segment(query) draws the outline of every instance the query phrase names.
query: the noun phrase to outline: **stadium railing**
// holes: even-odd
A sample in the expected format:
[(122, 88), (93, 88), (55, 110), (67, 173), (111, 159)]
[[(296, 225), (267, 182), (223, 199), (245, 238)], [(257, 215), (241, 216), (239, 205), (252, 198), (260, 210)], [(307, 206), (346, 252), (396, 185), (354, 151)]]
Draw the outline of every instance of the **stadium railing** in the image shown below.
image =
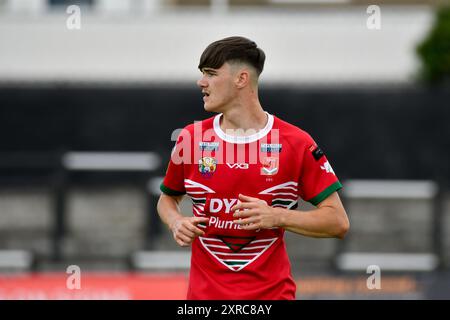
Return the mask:
[[(432, 238), (431, 242), (432, 246), (428, 252), (415, 253), (407, 252), (347, 252), (348, 238), (340, 242), (334, 260), (334, 266), (339, 271), (360, 271), (365, 270), (371, 265), (378, 265), (382, 271), (403, 271), (420, 272), (433, 271), (442, 267), (443, 260), (442, 227), (442, 206), (440, 189), (435, 181), (381, 180), (346, 180), (342, 195), (342, 199), (347, 208), (350, 201), (358, 199), (376, 200), (395, 199), (419, 199), (431, 202), (432, 212), (430, 231)], [(351, 212), (348, 213), (351, 221)]]
[[(54, 251), (56, 260), (61, 259), (61, 248), (59, 248), (61, 238), (65, 232), (65, 212), (64, 207), (66, 188), (69, 179), (67, 173), (74, 172), (116, 172), (120, 173), (129, 172), (138, 172), (142, 173), (146, 181), (152, 181), (152, 177), (160, 167), (161, 163), (161, 158), (159, 154), (155, 152), (104, 152), (70, 151), (62, 155), (63, 178), (64, 182), (61, 183), (60, 188), (61, 205), (56, 210), (57, 219), (54, 243), (56, 247)], [(156, 201), (155, 195), (147, 192), (147, 182), (142, 187), (147, 195), (146, 223), (145, 242), (145, 247), (148, 249), (152, 247), (153, 240), (159, 229), (159, 219), (155, 213)]]
[[(51, 229), (52, 260), (61, 261), (63, 257), (62, 246), (66, 231), (66, 200), (68, 188), (72, 185), (72, 173), (85, 172), (92, 172), (137, 173), (143, 191), (147, 194), (147, 181), (153, 177), (160, 168), (161, 161), (160, 154), (153, 152), (132, 152), (60, 151), (58, 152), (4, 152), (0, 154), (0, 185), (5, 186), (28, 186), (33, 185), (48, 188), (52, 198), (52, 205), (54, 217)], [(158, 229), (159, 221), (154, 214), (156, 205), (154, 196), (148, 195), (147, 200), (147, 214), (145, 247), (150, 249), (155, 233)], [(20, 259), (13, 259), (19, 266)], [(16, 253), (13, 257), (20, 257)]]

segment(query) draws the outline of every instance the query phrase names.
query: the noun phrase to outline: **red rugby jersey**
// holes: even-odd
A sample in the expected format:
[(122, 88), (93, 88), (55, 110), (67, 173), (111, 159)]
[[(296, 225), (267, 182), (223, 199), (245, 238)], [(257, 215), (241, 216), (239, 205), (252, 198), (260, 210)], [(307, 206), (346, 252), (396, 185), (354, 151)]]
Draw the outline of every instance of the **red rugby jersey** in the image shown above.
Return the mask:
[(237, 202), (239, 193), (264, 200), (273, 207), (296, 209), (299, 197), (316, 205), (342, 187), (324, 154), (311, 137), (304, 131), (270, 114), (265, 128), (256, 133), (243, 136), (230, 135), (220, 129), (220, 115), (190, 125), (183, 129), (173, 150), (164, 181), (161, 185), (161, 191), (169, 195), (187, 194), (191, 198), (194, 216), (209, 217), (209, 222), (205, 225), (198, 225), (206, 234), (193, 240), (188, 299), (295, 299), (296, 286), (291, 274), (291, 268), (284, 241), (284, 229), (276, 228), (253, 231), (242, 230), (232, 222), (234, 213), (229, 211)]

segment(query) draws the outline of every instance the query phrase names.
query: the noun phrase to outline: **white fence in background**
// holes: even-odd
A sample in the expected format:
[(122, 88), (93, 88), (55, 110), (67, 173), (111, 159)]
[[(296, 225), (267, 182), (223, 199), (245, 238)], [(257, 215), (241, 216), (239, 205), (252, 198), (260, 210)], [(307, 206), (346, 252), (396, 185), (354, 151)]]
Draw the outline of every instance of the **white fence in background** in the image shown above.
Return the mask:
[(432, 207), (436, 205), (438, 190), (438, 186), (435, 182), (431, 181), (391, 180), (349, 180), (345, 182), (345, 187), (342, 192), (343, 198), (347, 201), (358, 199), (369, 200), (400, 199), (398, 200), (426, 200), (430, 202), (432, 210), (432, 214), (430, 228), (434, 231), (432, 235), (434, 238), (431, 242), (434, 248), (429, 248), (429, 252), (408, 253), (402, 252), (346, 252), (345, 246), (340, 248), (340, 251), (335, 258), (335, 265), (339, 270), (348, 271), (364, 271), (371, 265), (376, 265), (383, 271), (398, 271), (421, 272), (436, 270), (439, 266), (441, 258), (439, 256), (440, 252), (441, 232), (436, 232), (440, 227), (439, 213)]

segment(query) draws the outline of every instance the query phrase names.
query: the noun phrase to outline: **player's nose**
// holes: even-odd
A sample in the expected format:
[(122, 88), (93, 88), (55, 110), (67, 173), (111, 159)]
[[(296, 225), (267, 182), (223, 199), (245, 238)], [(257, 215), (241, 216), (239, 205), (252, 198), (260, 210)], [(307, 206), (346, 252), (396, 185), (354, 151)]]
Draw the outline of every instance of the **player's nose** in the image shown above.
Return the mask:
[(198, 80), (197, 81), (197, 85), (201, 88), (203, 88), (207, 86), (207, 83), (204, 77), (202, 77)]

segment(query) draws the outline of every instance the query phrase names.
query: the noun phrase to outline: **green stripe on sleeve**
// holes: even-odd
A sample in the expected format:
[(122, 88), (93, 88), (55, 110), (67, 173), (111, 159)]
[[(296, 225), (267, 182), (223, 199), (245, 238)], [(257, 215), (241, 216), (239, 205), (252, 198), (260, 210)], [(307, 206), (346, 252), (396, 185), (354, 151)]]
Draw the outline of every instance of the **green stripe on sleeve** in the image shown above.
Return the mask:
[(320, 193), (316, 196), (309, 200), (306, 200), (316, 206), (318, 204), (324, 200), (330, 195), (334, 192), (337, 191), (342, 188), (342, 184), (338, 181), (337, 181), (325, 189)]
[(171, 196), (175, 196), (184, 195), (185, 193), (186, 192), (182, 192), (174, 190), (173, 190), (167, 187), (162, 183), (161, 182), (160, 189), (163, 193), (168, 195)]

